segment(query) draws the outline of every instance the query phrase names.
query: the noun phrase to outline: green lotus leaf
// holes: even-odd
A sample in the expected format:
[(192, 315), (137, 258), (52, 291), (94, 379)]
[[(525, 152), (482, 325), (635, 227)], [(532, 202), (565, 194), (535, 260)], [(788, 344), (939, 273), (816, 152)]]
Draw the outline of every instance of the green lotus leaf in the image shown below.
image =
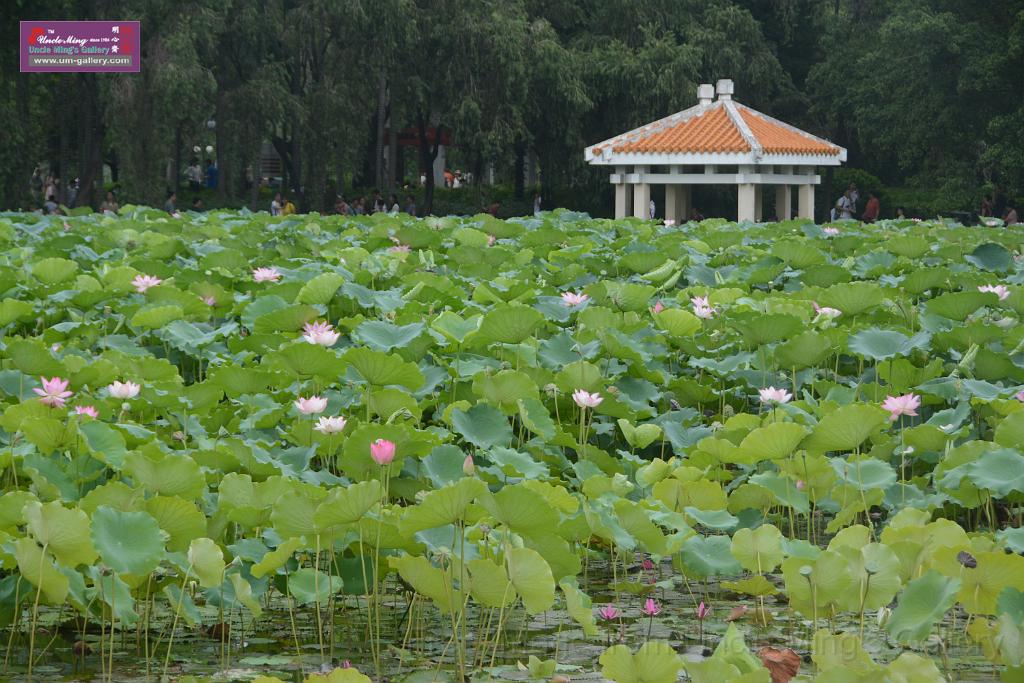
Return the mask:
[(543, 320), (543, 315), (530, 307), (518, 305), (509, 305), (495, 308), (484, 315), (474, 339), (485, 345), (493, 343), (516, 344), (531, 336)]
[(600, 656), (599, 661), (602, 667), (601, 673), (606, 679), (619, 683), (674, 683), (683, 664), (681, 658), (666, 641), (649, 641), (640, 647), (634, 655), (626, 645), (616, 645), (609, 648)]
[(455, 610), (461, 612), (462, 598), (462, 590), (452, 587), (452, 577), (450, 572), (433, 566), (427, 557), (404, 555), (397, 558), (389, 558), (389, 562), (396, 568), (402, 578), (414, 588), (416, 592), (433, 601), (443, 613), (450, 614)]
[(164, 557), (166, 535), (152, 516), (145, 512), (125, 512), (106, 506), (100, 506), (92, 515), (92, 539), (104, 564), (120, 574), (133, 574), (139, 576), (146, 576), (156, 568)]
[(289, 593), (299, 605), (306, 605), (310, 604), (323, 605), (327, 604), (333, 595), (341, 591), (343, 583), (341, 578), (316, 569), (306, 567), (298, 570), (288, 576), (287, 585)]
[(823, 334), (813, 331), (806, 331), (791, 338), (775, 347), (774, 354), (780, 366), (784, 368), (797, 370), (818, 365), (835, 352), (831, 341)]
[(887, 414), (877, 406), (865, 404), (852, 404), (841, 407), (826, 415), (818, 422), (811, 435), (804, 440), (802, 447), (808, 450), (821, 453), (833, 451), (845, 451), (857, 449), (869, 436), (887, 423)]
[(193, 501), (174, 496), (155, 496), (145, 501), (144, 506), (145, 511), (156, 520), (159, 527), (167, 536), (167, 549), (173, 552), (183, 552), (187, 550), (192, 540), (204, 536), (207, 532), (207, 517)]
[(879, 668), (872, 660), (861, 644), (861, 639), (853, 633), (845, 633), (834, 635), (822, 628), (814, 634), (812, 654), (812, 659), (821, 671), (827, 672), (831, 670), (845, 670), (859, 676), (877, 676)]
[[(344, 374), (348, 363), (329, 349), (319, 345), (302, 342), (298, 342), (266, 355), (263, 363), (269, 368), (282, 371), (288, 374), (299, 377), (318, 377), (330, 382), (337, 381), (338, 377)], [(259, 385), (259, 377), (244, 380), (253, 382), (258, 391), (263, 389)]]
[(32, 274), (36, 279), (45, 284), (51, 285), (59, 283), (72, 279), (77, 275), (79, 267), (75, 261), (62, 258), (52, 257), (43, 259), (34, 264), (32, 268)]
[(746, 528), (737, 530), (732, 538), (731, 553), (744, 569), (761, 574), (772, 572), (783, 560), (782, 539), (782, 534), (776, 527), (770, 524), (764, 524), (753, 530)]
[(131, 452), (125, 458), (123, 471), (151, 493), (170, 496), (179, 496), (192, 501), (198, 498), (206, 491), (206, 480), (198, 463), (193, 459), (185, 455), (174, 453), (168, 453), (157, 459), (141, 452)]
[(654, 315), (654, 319), (658, 328), (666, 332), (674, 339), (678, 340), (690, 338), (702, 328), (702, 321), (690, 312), (682, 309), (674, 308), (667, 308)]
[(402, 386), (414, 391), (422, 386), (425, 378), (415, 363), (405, 361), (397, 354), (387, 354), (367, 348), (351, 348), (343, 356), (344, 361), (357, 371), (360, 377), (371, 385), (378, 386), (386, 386), (391, 385)]
[(31, 302), (18, 300), (9, 298), (5, 298), (0, 303), (0, 326), (5, 326), (11, 323), (19, 320), (23, 320), (31, 316), (35, 310), (35, 306)]
[(379, 351), (387, 352), (397, 348), (403, 348), (409, 346), (425, 329), (424, 323), (413, 323), (406, 325), (398, 326), (386, 321), (368, 320), (359, 324), (352, 333), (352, 338), (372, 349)]
[(905, 644), (919, 643), (927, 639), (934, 627), (945, 615), (955, 602), (957, 593), (960, 587), (960, 579), (946, 577), (932, 569), (910, 582), (899, 596), (898, 603), (886, 624), (886, 630), (898, 642)]
[(452, 425), (457, 432), (470, 443), (485, 449), (500, 445), (504, 446), (509, 444), (513, 438), (512, 430), (507, 417), (497, 408), (485, 403), (478, 403), (467, 411), (456, 408), (451, 415)]
[(481, 315), (473, 315), (465, 318), (451, 311), (444, 311), (433, 320), (430, 325), (432, 329), (440, 333), (450, 341), (460, 345), (473, 333), (479, 329), (482, 319)]
[(470, 574), (470, 593), (474, 600), (484, 607), (497, 608), (507, 607), (513, 603), (518, 596), (509, 578), (505, 567), (489, 559), (478, 558), (470, 561), (466, 564)]
[(36, 540), (50, 552), (62, 566), (73, 568), (80, 565), (90, 565), (97, 558), (97, 551), (90, 538), (90, 519), (83, 510), (65, 508), (60, 502), (56, 501), (43, 504), (35, 501), (30, 501), (25, 504), (23, 512), (28, 530)]
[(734, 318), (731, 323), (741, 334), (746, 345), (752, 348), (769, 343), (792, 337), (804, 330), (804, 324), (799, 317), (787, 314), (744, 314), (743, 316)]
[(529, 548), (512, 548), (507, 555), (508, 574), (513, 586), (522, 598), (525, 611), (531, 615), (539, 614), (551, 608), (554, 602), (555, 584), (551, 569), (540, 554)]
[(960, 564), (956, 565), (961, 584), (957, 599), (967, 613), (977, 615), (997, 615), (998, 599), (1003, 590), (1010, 588), (1024, 591), (1024, 557), (996, 552), (987, 551), (973, 554), (978, 566), (974, 568), (964, 568), (960, 571)]
[[(253, 320), (252, 329), (254, 333), (259, 334), (277, 332), (295, 332), (303, 328), (305, 324), (314, 320), (320, 316), (319, 309), (306, 304), (294, 304), (285, 306), (259, 316)], [(247, 307), (246, 312), (250, 312)]]
[(848, 316), (857, 316), (881, 304), (884, 299), (884, 293), (880, 286), (872, 282), (852, 282), (833, 285), (822, 292), (818, 300), (819, 305), (838, 309)]
[(526, 535), (552, 530), (557, 526), (559, 519), (558, 513), (541, 494), (523, 485), (504, 486), (496, 494), (485, 494), (481, 491), (480, 503), (493, 517), (513, 530)]
[(850, 350), (864, 357), (877, 361), (910, 354), (913, 350), (927, 347), (930, 336), (926, 333), (919, 333), (910, 338), (896, 331), (876, 328), (870, 328), (857, 333), (849, 338), (848, 342)]
[(205, 588), (219, 587), (222, 583), (225, 566), (224, 558), (222, 550), (211, 538), (196, 538), (190, 543), (187, 556), (193, 574), (198, 580), (201, 586)]
[(799, 424), (788, 422), (776, 422), (754, 430), (744, 437), (737, 450), (730, 454), (730, 462), (752, 464), (765, 460), (775, 460), (791, 456), (807, 435), (807, 429)]
[(728, 536), (693, 536), (683, 543), (681, 558), (685, 573), (692, 577), (704, 578), (714, 576), (733, 576), (738, 574), (743, 570), (731, 553), (731, 544)]
[(399, 525), (401, 532), (408, 537), (419, 531), (455, 523), (464, 519), (468, 505), (486, 491), (486, 486), (479, 479), (467, 477), (445, 487), (429, 492), (418, 505), (408, 508)]
[(852, 461), (840, 457), (830, 458), (830, 463), (840, 479), (862, 491), (883, 490), (896, 483), (897, 477), (895, 470), (889, 464), (873, 458)]
[(56, 360), (48, 349), (38, 341), (17, 338), (8, 342), (5, 351), (6, 355), (11, 361), (14, 367), (27, 375), (34, 377), (44, 376), (48, 378), (56, 376), (66, 376), (67, 372), (63, 364)]
[(373, 507), (381, 502), (383, 491), (380, 481), (370, 480), (357, 483), (347, 487), (333, 489), (318, 506), (314, 515), (314, 520), (317, 527), (324, 529), (356, 523)]
[(261, 578), (270, 573), (275, 572), (286, 564), (293, 554), (302, 544), (301, 539), (292, 537), (284, 541), (273, 550), (268, 552), (256, 563), (251, 568), (252, 575), (257, 578)]
[(54, 564), (52, 557), (37, 545), (35, 541), (29, 538), (20, 538), (13, 542), (15, 556), (20, 574), (39, 591), (40, 595), (48, 604), (57, 605), (63, 604), (68, 595), (69, 587), (69, 580)]
[(519, 418), (528, 430), (546, 440), (550, 440), (555, 436), (556, 426), (544, 404), (533, 398), (527, 398), (517, 401)]
[(662, 436), (662, 429), (659, 425), (651, 423), (635, 426), (627, 420), (623, 419), (619, 419), (617, 423), (630, 447), (644, 449), (657, 440)]
[(181, 319), (184, 315), (184, 311), (180, 306), (174, 305), (151, 305), (140, 309), (133, 315), (130, 323), (133, 327), (151, 330), (158, 329), (164, 327), (173, 321)]
[(100, 460), (116, 470), (121, 469), (126, 455), (126, 446), (124, 437), (117, 431), (105, 423), (99, 421), (79, 422), (78, 429), (79, 433), (85, 437), (85, 442), (92, 454)]
[(326, 305), (332, 300), (345, 280), (343, 276), (337, 273), (325, 272), (314, 277), (303, 285), (295, 299), (295, 303), (318, 305)]
[(598, 630), (590, 597), (580, 590), (573, 580), (564, 579), (558, 584), (565, 598), (567, 612), (581, 627), (587, 637), (592, 637), (597, 634)]
[(1006, 248), (1001, 245), (989, 242), (979, 245), (971, 254), (963, 256), (965, 260), (981, 269), (994, 272), (1009, 271), (1013, 266), (1013, 256)]
[(927, 313), (944, 317), (961, 323), (970, 315), (983, 306), (995, 306), (1000, 301), (995, 293), (974, 291), (963, 291), (944, 294), (931, 299), (927, 303)]

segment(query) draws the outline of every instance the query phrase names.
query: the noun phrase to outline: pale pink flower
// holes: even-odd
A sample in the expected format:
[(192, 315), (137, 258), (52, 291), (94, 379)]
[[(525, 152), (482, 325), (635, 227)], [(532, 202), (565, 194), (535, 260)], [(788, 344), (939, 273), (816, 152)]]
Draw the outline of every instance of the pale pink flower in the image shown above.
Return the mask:
[(918, 416), (916, 409), (920, 406), (921, 402), (919, 397), (913, 393), (909, 393), (904, 395), (896, 397), (892, 396), (887, 396), (881, 407), (890, 412), (890, 421), (896, 421), (898, 417), (905, 415), (910, 416)]
[(340, 416), (332, 417), (321, 416), (313, 429), (326, 435), (339, 433), (343, 431), (347, 423), (345, 418)]
[(702, 600), (698, 606), (696, 612), (697, 618), (702, 621), (708, 617), (711, 611), (710, 607), (708, 607)]
[(131, 283), (138, 293), (143, 293), (150, 288), (161, 284), (162, 280), (158, 277), (141, 274), (137, 274)]
[(1000, 301), (1004, 300), (1010, 296), (1010, 291), (1005, 285), (984, 285), (977, 288), (979, 292), (988, 292), (997, 294)]
[(767, 387), (759, 390), (760, 399), (762, 403), (772, 403), (783, 404), (788, 402), (792, 399), (792, 395), (783, 389), (772, 387)]
[(401, 244), (397, 245), (389, 248), (389, 252), (394, 253), (408, 253), (412, 250), (409, 245)]
[(660, 604), (652, 598), (647, 598), (641, 611), (645, 616), (652, 617), (657, 616), (662, 610)]
[(465, 475), (468, 476), (474, 476), (475, 472), (475, 464), (471, 454), (467, 454), (463, 462), (462, 468)]
[(71, 229), (71, 225), (66, 221), (63, 222), (63, 227), (65, 231), (69, 231)]
[(565, 292), (561, 294), (564, 305), (568, 307), (574, 307), (582, 304), (589, 300), (589, 295), (582, 293)]
[(332, 346), (337, 342), (341, 334), (334, 330), (333, 326), (329, 323), (325, 322), (316, 322), (314, 323), (306, 323), (303, 329), (303, 339), (312, 344), (316, 344), (328, 347)]
[(383, 466), (390, 464), (394, 460), (396, 448), (396, 444), (390, 440), (378, 439), (370, 445), (370, 453), (371, 457), (378, 465)]
[(822, 231), (825, 235), (832, 236), (838, 235), (841, 231), (837, 228), (833, 227), (825, 227)]
[(352, 664), (350, 660), (346, 659), (342, 661), (341, 668), (344, 669), (348, 669), (352, 668)]
[(495, 235), (491, 234), (493, 235), (488, 235), (488, 245), (489, 247), (494, 245), (497, 239)]
[(48, 380), (44, 377), (40, 377), (42, 384), (42, 388), (34, 387), (33, 390), (40, 398), (40, 402), (50, 407), (63, 407), (67, 398), (73, 395), (73, 392), (68, 391), (69, 380), (65, 380), (58, 377), (54, 377)]
[(795, 486), (797, 490), (802, 490), (805, 488), (805, 484), (803, 480), (798, 479), (795, 483)]
[(709, 297), (698, 297), (696, 296), (691, 298), (691, 303), (693, 307), (694, 313), (698, 318), (705, 319), (712, 319), (716, 313), (716, 309), (709, 304)]
[(665, 219), (662, 223), (666, 226), (672, 226), (676, 224), (676, 221), (673, 219)]
[(326, 398), (318, 396), (314, 396), (307, 398), (300, 397), (293, 403), (299, 412), (305, 415), (309, 415), (321, 413), (325, 410), (328, 402)]
[(618, 609), (613, 604), (606, 604), (598, 609), (598, 613), (601, 618), (606, 621), (610, 621), (616, 619), (620, 613)]
[(266, 282), (276, 282), (281, 279), (282, 275), (277, 269), (276, 267), (257, 267), (252, 272), (253, 281), (257, 283)]
[(115, 380), (112, 384), (108, 385), (107, 390), (112, 397), (120, 399), (131, 399), (135, 397), (139, 394), (141, 388), (139, 384), (129, 381), (123, 383)]
[(1014, 396), (1019, 400), (1019, 401), (1024, 402), (1024, 390), (1023, 390), (1019, 392)]
[(838, 309), (830, 307), (825, 307), (819, 306), (817, 302), (812, 302), (813, 306), (818, 318), (821, 318), (830, 320), (838, 317), (842, 315), (842, 312)]
[(217, 301), (215, 297), (211, 296), (204, 296), (206, 297), (201, 296), (200, 299), (207, 305), (211, 307), (217, 306)]
[(87, 416), (93, 418), (98, 418), (98, 410), (94, 406), (90, 405), (81, 405), (75, 407), (75, 413), (78, 415), (82, 415)]
[(61, 344), (57, 343), (55, 343), (51, 345), (51, 350), (53, 353), (57, 353), (62, 349)]
[(591, 393), (581, 389), (578, 389), (573, 392), (572, 396), (575, 403), (582, 408), (596, 408), (603, 401), (603, 397), (597, 392)]
[(664, 304), (660, 300), (656, 302), (656, 303), (652, 309), (652, 312), (655, 314), (661, 313), (665, 308)]

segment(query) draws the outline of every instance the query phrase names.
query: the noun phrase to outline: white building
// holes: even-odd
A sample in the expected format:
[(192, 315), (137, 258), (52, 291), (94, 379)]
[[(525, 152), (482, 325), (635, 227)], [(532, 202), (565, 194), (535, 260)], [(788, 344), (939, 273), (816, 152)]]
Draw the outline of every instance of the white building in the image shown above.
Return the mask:
[(691, 186), (710, 184), (733, 184), (737, 186), (737, 220), (762, 220), (765, 186), (774, 187), (776, 215), (780, 221), (792, 217), (794, 187), (797, 195), (797, 217), (814, 218), (814, 186), (820, 183), (817, 166), (839, 166), (846, 158), (846, 149), (756, 111), (732, 99), (734, 88), (732, 80), (722, 79), (714, 86), (705, 83), (698, 87), (698, 105), (591, 146), (584, 151), (589, 164), (611, 166), (610, 182), (615, 186), (615, 217), (633, 216), (647, 218), (652, 185), (665, 185), (664, 217), (678, 222), (688, 220), (691, 207)]

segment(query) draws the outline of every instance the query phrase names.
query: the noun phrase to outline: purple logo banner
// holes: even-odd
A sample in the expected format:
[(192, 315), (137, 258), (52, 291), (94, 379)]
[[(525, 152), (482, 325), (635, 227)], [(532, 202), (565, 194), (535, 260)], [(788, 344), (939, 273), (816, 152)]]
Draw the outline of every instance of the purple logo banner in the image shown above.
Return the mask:
[(20, 21), (20, 68), (22, 72), (140, 72), (140, 21)]

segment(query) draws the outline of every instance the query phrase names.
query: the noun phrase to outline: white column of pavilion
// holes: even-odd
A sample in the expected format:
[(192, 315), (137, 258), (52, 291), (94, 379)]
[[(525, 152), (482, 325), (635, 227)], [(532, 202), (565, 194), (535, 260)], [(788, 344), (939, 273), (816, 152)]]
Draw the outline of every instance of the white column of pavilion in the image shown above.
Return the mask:
[(723, 78), (715, 87), (703, 83), (698, 89), (698, 104), (686, 110), (592, 146), (584, 152), (590, 164), (614, 166), (609, 180), (615, 187), (615, 216), (648, 218), (652, 186), (661, 185), (665, 187), (665, 205), (657, 211), (666, 219), (679, 222), (688, 220), (692, 207), (692, 187), (696, 185), (724, 184), (737, 186), (737, 220), (742, 221), (762, 221), (764, 214), (765, 186), (774, 186), (774, 214), (779, 221), (792, 217), (794, 187), (797, 195), (796, 217), (814, 220), (814, 186), (820, 183), (817, 166), (838, 165), (846, 159), (846, 150), (733, 101), (733, 82)]

